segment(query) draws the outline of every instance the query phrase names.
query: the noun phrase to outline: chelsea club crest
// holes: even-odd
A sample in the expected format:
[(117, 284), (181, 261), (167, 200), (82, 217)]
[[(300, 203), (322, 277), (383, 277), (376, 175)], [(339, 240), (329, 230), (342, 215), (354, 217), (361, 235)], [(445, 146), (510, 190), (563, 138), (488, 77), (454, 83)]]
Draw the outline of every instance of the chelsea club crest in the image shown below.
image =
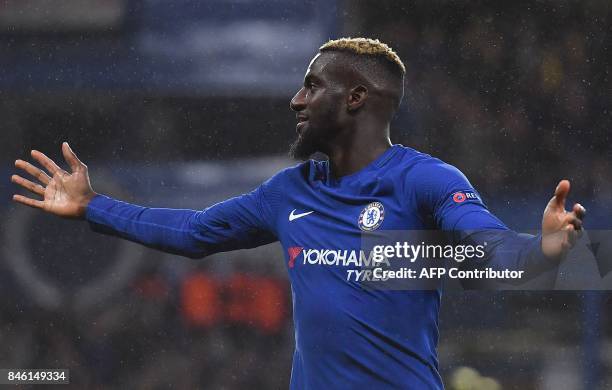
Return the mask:
[(372, 202), (365, 207), (361, 212), (359, 216), (358, 223), (361, 230), (366, 231), (371, 231), (376, 229), (380, 226), (384, 219), (384, 208), (381, 202)]

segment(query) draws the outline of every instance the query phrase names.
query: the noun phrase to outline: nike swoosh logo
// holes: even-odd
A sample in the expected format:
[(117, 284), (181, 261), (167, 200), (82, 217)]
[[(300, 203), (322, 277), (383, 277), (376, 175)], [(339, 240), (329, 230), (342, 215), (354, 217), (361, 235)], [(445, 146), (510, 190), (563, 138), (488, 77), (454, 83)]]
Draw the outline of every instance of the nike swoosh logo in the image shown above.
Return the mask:
[(293, 210), (292, 210), (289, 216), (289, 221), (293, 221), (294, 220), (308, 215), (314, 212), (315, 211), (304, 212), (306, 213), (295, 214), (296, 209), (295, 209)]

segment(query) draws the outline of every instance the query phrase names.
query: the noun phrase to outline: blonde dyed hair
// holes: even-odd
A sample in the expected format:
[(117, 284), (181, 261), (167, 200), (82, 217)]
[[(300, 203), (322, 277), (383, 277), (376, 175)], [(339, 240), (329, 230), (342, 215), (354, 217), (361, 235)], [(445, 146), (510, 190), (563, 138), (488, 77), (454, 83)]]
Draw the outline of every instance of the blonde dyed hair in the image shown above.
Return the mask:
[(357, 55), (363, 55), (375, 57), (382, 57), (396, 65), (401, 70), (401, 74), (404, 75), (406, 70), (404, 65), (400, 58), (394, 50), (386, 44), (377, 39), (361, 38), (352, 38), (342, 38), (328, 41), (319, 48), (320, 52), (336, 50), (341, 51), (345, 51), (353, 53)]

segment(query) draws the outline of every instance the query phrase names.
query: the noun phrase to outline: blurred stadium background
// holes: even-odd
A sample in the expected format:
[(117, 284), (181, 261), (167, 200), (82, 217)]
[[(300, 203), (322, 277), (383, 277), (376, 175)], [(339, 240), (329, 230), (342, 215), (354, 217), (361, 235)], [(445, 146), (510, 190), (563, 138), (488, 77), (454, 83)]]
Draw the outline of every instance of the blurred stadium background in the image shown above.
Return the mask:
[[(423, 1), (131, 0), (0, 0), (0, 115), (1, 201), (0, 368), (69, 368), (74, 388), (287, 389), (293, 348), (290, 294), (278, 246), (235, 252), (197, 261), (167, 255), (89, 232), (86, 223), (60, 220), (11, 204), (13, 161), (36, 148), (59, 160), (59, 144), (66, 139), (89, 166), (95, 190), (138, 204), (198, 209), (250, 189), (281, 168), (293, 164), (285, 154), (294, 137), (295, 118), (287, 105), (299, 87), (308, 62), (325, 39), (341, 36), (378, 37), (396, 49), (407, 65), (405, 100), (392, 128), (392, 141), (423, 150), (459, 167), (479, 190), (491, 210), (517, 231), (538, 228), (543, 207), (560, 178), (572, 180), (572, 201), (579, 200), (589, 209), (588, 226), (606, 229), (611, 220), (612, 52), (612, 22), (610, 1), (541, 0), (529, 2)], [(612, 389), (612, 300), (603, 292), (470, 292), (447, 292), (441, 311), (440, 368), (448, 389)]]

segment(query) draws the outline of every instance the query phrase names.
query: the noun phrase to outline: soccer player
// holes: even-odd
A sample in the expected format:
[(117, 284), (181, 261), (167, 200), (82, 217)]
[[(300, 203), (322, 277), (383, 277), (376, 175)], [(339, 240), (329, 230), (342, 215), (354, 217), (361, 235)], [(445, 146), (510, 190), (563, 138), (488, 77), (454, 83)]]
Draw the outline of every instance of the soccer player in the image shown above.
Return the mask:
[[(488, 241), (487, 265), (538, 272), (555, 267), (575, 241), (586, 209), (577, 203), (567, 212), (564, 205), (571, 184), (562, 179), (543, 213), (542, 235), (530, 236), (512, 232), (487, 209), (470, 183), (458, 169), (430, 156), (400, 145), (392, 145), (389, 136), (390, 122), (403, 97), (404, 64), (392, 49), (375, 39), (349, 38), (329, 41), (321, 47), (307, 69), (303, 84), (289, 104), (297, 117), (297, 139), (291, 147), (291, 154), (304, 162), (280, 172), (251, 192), (216, 204), (201, 211), (139, 207), (93, 192), (86, 167), (65, 142), (61, 149), (71, 171), (65, 171), (38, 150), (30, 154), (45, 170), (18, 159), (15, 165), (37, 179), (38, 183), (13, 174), (12, 181), (44, 199), (15, 195), (13, 200), (64, 217), (86, 219), (94, 230), (195, 259), (215, 253), (281, 241), (291, 284), (294, 311), (295, 343), (291, 381), (291, 389), (381, 389), (385, 388), (442, 389), (436, 351), (441, 290), (401, 290), (363, 289), (359, 280), (347, 279), (347, 269), (357, 269), (362, 232), (435, 229), (460, 233), (455, 237), (459, 242)], [(315, 151), (327, 154), (329, 161), (307, 160)]]

